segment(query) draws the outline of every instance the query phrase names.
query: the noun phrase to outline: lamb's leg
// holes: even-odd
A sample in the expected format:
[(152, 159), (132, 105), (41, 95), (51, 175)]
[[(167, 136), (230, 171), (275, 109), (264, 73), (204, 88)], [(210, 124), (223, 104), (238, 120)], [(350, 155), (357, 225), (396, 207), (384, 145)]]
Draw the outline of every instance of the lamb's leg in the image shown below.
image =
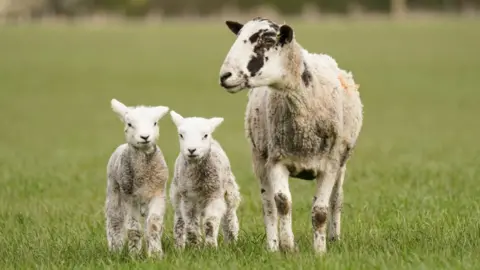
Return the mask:
[(151, 201), (149, 205), (149, 209), (147, 218), (146, 223), (147, 247), (147, 255), (149, 256), (154, 255), (162, 258), (163, 253), (161, 241), (163, 230), (163, 225), (164, 217), (166, 206), (166, 200), (165, 196), (162, 191), (161, 193), (156, 195)]
[(288, 251), (292, 251), (294, 248), (294, 236), (292, 230), (292, 201), (288, 183), (289, 173), (288, 169), (284, 165), (278, 164), (274, 164), (270, 169), (268, 173), (268, 180), (273, 188), (272, 187), (275, 202), (279, 219), (279, 238), (280, 242), (279, 245), (281, 250)]
[(264, 224), (266, 232), (267, 242), (267, 249), (273, 252), (278, 250), (278, 227), (277, 208), (275, 207), (274, 194), (273, 188), (267, 176), (266, 165), (266, 161), (258, 156), (260, 155), (253, 153), (253, 166), (254, 172), (256, 176), (260, 182), (261, 188), (261, 193), (262, 205)]
[(205, 243), (210, 246), (217, 247), (218, 244), (217, 239), (219, 230), (220, 222), (222, 217), (225, 213), (226, 207), (225, 202), (223, 197), (215, 199), (208, 204), (205, 209), (204, 216), (205, 216), (204, 221)]
[(195, 202), (187, 201), (184, 200), (182, 203), (183, 207), (182, 211), (182, 215), (185, 219), (186, 231), (186, 237), (187, 243), (194, 245), (199, 245), (201, 240), (200, 237), (200, 220), (199, 213), (196, 206)]
[(342, 166), (339, 171), (337, 177), (330, 199), (330, 208), (331, 218), (329, 221), (330, 226), (329, 227), (329, 240), (333, 241), (340, 240), (341, 217), (341, 213), (343, 204), (343, 184), (346, 170), (346, 166)]
[(185, 246), (185, 222), (182, 215), (181, 207), (181, 202), (180, 200), (179, 204), (175, 205), (174, 214), (174, 233), (175, 247), (183, 249)]
[(108, 250), (116, 252), (121, 251), (124, 245), (125, 240), (124, 233), (124, 210), (121, 201), (120, 192), (118, 188), (111, 187), (109, 186), (107, 190), (107, 195), (105, 203), (106, 230), (108, 246)]
[(225, 213), (222, 218), (222, 222), (224, 238), (225, 242), (237, 241), (238, 237), (239, 225), (238, 218), (236, 212), (239, 205), (241, 199), (240, 194), (237, 188), (232, 185), (230, 185), (226, 193), (225, 198), (227, 208)]
[(313, 242), (314, 250), (318, 253), (326, 253), (326, 228), (328, 216), (329, 204), (330, 197), (335, 183), (336, 177), (338, 171), (338, 167), (334, 161), (328, 161), (325, 168), (324, 172), (317, 178), (317, 189), (312, 208), (312, 224), (314, 233), (313, 238)]
[(170, 197), (171, 201), (174, 211), (174, 226), (173, 231), (175, 243), (175, 247), (182, 249), (185, 247), (185, 223), (184, 219), (182, 215), (182, 202), (180, 194), (177, 191), (175, 179), (170, 187)]
[(126, 214), (126, 224), (128, 243), (128, 249), (130, 253), (136, 254), (140, 252), (142, 247), (142, 237), (140, 220), (141, 216), (140, 209), (134, 202), (133, 198), (129, 197), (125, 200)]

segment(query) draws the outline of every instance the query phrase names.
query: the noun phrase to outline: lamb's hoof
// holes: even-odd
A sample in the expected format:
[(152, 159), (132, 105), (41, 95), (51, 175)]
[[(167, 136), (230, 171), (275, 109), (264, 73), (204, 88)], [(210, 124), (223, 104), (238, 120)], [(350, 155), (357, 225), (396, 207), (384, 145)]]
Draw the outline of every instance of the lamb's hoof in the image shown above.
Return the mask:
[(147, 256), (150, 258), (159, 260), (163, 259), (164, 255), (164, 254), (162, 250), (158, 250), (154, 251), (151, 251), (147, 253)]
[(328, 240), (330, 241), (328, 242), (339, 242), (341, 240), (340, 236), (330, 236)]
[(273, 252), (271, 253), (277, 252), (279, 251), (279, 247), (277, 243), (276, 245), (276, 240), (274, 243), (270, 244), (267, 245), (267, 251), (269, 252)]

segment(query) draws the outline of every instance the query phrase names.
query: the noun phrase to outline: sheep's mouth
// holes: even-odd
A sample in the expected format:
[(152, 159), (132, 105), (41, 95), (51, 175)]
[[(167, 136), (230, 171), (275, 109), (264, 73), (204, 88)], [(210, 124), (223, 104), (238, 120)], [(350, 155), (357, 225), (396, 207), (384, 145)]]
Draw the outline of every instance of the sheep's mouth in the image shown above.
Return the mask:
[(222, 85), (222, 86), (227, 92), (232, 93), (236, 93), (244, 89), (245, 88), (244, 83), (239, 83), (241, 84), (231, 85)]

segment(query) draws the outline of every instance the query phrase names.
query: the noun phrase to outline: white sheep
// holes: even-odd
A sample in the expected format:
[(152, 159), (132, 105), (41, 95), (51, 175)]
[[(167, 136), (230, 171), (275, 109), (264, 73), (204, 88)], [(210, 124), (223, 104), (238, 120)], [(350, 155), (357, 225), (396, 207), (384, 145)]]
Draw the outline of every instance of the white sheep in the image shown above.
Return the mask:
[(205, 243), (210, 246), (217, 247), (217, 239), (220, 223), (222, 223), (224, 238), (225, 242), (235, 242), (238, 237), (239, 224), (236, 212), (241, 199), (238, 186), (232, 173), (228, 157), (218, 142), (212, 136), (212, 132), (223, 122), (223, 118), (216, 117), (208, 119), (197, 117), (184, 118), (176, 112), (170, 111), (171, 117), (178, 130), (180, 151), (175, 163), (174, 177), (170, 187), (170, 197), (174, 212), (174, 236), (176, 248), (185, 248), (185, 240), (188, 244), (197, 245), (201, 240), (201, 224), (204, 231)]
[(363, 107), (352, 74), (339, 68), (335, 60), (328, 55), (309, 53), (295, 40), (293, 29), (288, 25), (279, 25), (267, 19), (255, 18), (244, 24), (231, 21), (225, 22), (230, 30), (237, 36), (220, 69), (220, 85), (232, 94), (250, 87), (245, 119), (246, 135), (250, 141), (255, 175), (260, 180), (264, 220), (267, 237), (267, 248), (272, 251), (295, 249), (292, 228), (292, 203), (288, 180), (291, 177), (307, 180), (317, 180), (317, 185), (312, 207), (313, 245), (315, 251), (320, 254), (326, 253), (326, 226), (329, 219), (329, 238), (336, 241), (340, 236), (340, 218), (343, 201), (343, 184), (347, 162), (356, 144), (363, 122)]
[(161, 150), (155, 143), (159, 135), (158, 121), (168, 112), (169, 108), (164, 106), (150, 107), (143, 106), (129, 107), (112, 98), (111, 103), (112, 109), (125, 124), (124, 128), (126, 143), (118, 146), (109, 159), (107, 167), (107, 183), (105, 209), (106, 225), (106, 232), (109, 250), (118, 251), (122, 249), (127, 238), (128, 250), (133, 254), (139, 253), (142, 247), (141, 218), (146, 218), (145, 231), (147, 242), (147, 255), (162, 257), (163, 253), (161, 242), (164, 216), (166, 205), (166, 186), (169, 174), (167, 165)]

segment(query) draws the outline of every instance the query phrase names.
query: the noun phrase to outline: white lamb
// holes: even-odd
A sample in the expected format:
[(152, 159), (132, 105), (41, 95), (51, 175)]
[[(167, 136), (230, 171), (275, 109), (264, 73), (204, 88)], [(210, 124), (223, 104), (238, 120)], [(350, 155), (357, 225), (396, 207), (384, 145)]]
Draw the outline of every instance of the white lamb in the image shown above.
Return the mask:
[(164, 216), (166, 205), (166, 185), (168, 178), (168, 168), (161, 150), (156, 144), (159, 133), (157, 122), (168, 112), (169, 108), (164, 106), (150, 107), (141, 106), (133, 107), (128, 107), (113, 98), (111, 104), (113, 110), (125, 124), (125, 138), (127, 143), (120, 145), (113, 153), (109, 160), (107, 168), (107, 184), (105, 208), (106, 226), (106, 232), (109, 250), (118, 251), (122, 249), (127, 238), (129, 252), (133, 254), (139, 253), (142, 247), (141, 218), (146, 218), (145, 230), (147, 242), (147, 255), (162, 257), (163, 253), (161, 242)]
[(170, 189), (170, 197), (174, 210), (174, 235), (175, 243), (178, 248), (185, 248), (185, 242), (195, 245), (200, 243), (201, 232), (200, 225), (204, 228), (205, 243), (210, 246), (217, 247), (217, 239), (220, 223), (222, 223), (225, 242), (237, 241), (239, 226), (236, 211), (241, 200), (238, 186), (232, 173), (228, 157), (218, 142), (212, 138), (212, 132), (223, 122), (223, 118), (216, 117), (208, 119), (197, 117), (184, 118), (176, 112), (170, 111), (171, 117), (178, 130), (180, 151), (175, 163), (174, 177)]
[[(356, 145), (363, 121), (363, 107), (352, 74), (339, 68), (335, 60), (328, 55), (309, 53), (295, 40), (293, 29), (287, 25), (279, 25), (267, 19), (255, 18), (244, 24), (231, 21), (225, 23), (237, 37), (226, 57), (220, 71), (220, 85), (232, 94), (250, 88), (245, 120), (246, 134), (250, 141), (252, 153), (254, 171), (260, 183), (268, 250), (275, 251), (279, 249), (290, 250), (295, 249), (292, 228), (292, 203), (288, 180), (291, 177), (307, 180), (317, 180), (317, 185), (312, 207), (313, 245), (315, 251), (321, 254), (326, 252), (326, 226), (329, 219), (329, 238), (336, 241), (340, 236), (340, 218), (343, 199), (343, 183), (348, 159)], [(332, 215), (328, 219), (328, 211)]]

